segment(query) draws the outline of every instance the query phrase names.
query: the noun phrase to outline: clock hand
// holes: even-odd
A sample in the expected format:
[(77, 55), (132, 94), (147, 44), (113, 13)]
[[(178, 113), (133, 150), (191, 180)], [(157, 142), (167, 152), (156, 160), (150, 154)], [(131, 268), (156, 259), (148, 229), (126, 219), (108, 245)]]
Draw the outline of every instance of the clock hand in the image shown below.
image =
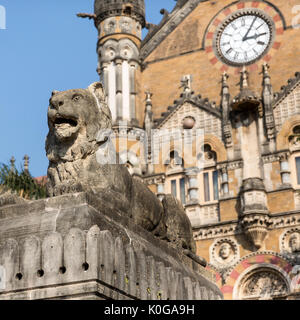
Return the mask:
[(261, 36), (264, 35), (268, 34), (266, 32), (264, 33), (260, 33), (262, 34), (252, 36), (250, 37), (246, 37), (244, 41), (251, 39), (256, 39)]
[(245, 35), (242, 40), (245, 41), (246, 40), (248, 35), (250, 32), (257, 18), (256, 16), (254, 20), (253, 20), (251, 25), (249, 29)]

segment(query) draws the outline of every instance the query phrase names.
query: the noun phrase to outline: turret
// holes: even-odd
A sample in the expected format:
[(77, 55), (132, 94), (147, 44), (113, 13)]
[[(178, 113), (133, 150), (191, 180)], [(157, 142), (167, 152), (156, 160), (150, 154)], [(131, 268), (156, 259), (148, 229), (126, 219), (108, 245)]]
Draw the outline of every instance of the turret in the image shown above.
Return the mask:
[(99, 62), (98, 67), (98, 72), (104, 84), (108, 99), (109, 106), (111, 110), (114, 123), (116, 125), (119, 121), (126, 122), (130, 125), (137, 125), (136, 114), (136, 81), (137, 73), (140, 69), (139, 55), (142, 35), (142, 28), (145, 27), (145, 9), (144, 0), (105, 0), (95, 0), (95, 13), (94, 17), (95, 25), (98, 30), (98, 42), (97, 49)]

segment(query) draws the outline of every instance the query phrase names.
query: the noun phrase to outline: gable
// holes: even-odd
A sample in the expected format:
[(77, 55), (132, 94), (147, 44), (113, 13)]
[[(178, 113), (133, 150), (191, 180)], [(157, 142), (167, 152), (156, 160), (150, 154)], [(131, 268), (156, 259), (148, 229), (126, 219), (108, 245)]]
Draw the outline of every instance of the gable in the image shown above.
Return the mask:
[(183, 120), (187, 117), (191, 117), (195, 119), (195, 129), (204, 129), (205, 135), (210, 134), (216, 136), (222, 141), (222, 125), (221, 118), (216, 115), (189, 102), (185, 102), (184, 104), (178, 107), (165, 119), (160, 124), (157, 128), (160, 129), (171, 130), (183, 128), (182, 127)]
[(283, 87), (280, 93), (276, 94), (276, 103), (274, 109), (275, 124), (278, 133), (281, 130), (283, 123), (292, 116), (297, 115), (295, 114), (300, 114), (300, 73), (296, 73), (296, 77), (294, 79), (290, 79), (288, 85)]
[[(141, 58), (145, 59), (176, 29), (175, 34), (174, 38), (183, 40), (186, 35), (196, 34), (198, 30), (198, 20), (188, 21), (183, 27), (184, 30), (180, 30), (176, 28), (196, 9), (195, 8), (202, 2), (207, 2), (207, 0), (187, 0), (183, 1), (178, 1), (175, 7), (171, 13), (165, 12), (164, 16), (160, 24), (156, 26), (152, 24), (149, 32), (142, 44), (141, 51)], [(184, 47), (179, 49), (183, 50), (188, 50), (192, 47), (198, 47), (201, 42), (197, 40), (199, 38), (194, 36), (189, 38), (189, 42), (193, 42), (189, 45), (183, 41), (181, 41)], [(171, 52), (168, 54), (172, 53), (172, 44), (171, 47)], [(174, 49), (178, 49), (177, 45)]]

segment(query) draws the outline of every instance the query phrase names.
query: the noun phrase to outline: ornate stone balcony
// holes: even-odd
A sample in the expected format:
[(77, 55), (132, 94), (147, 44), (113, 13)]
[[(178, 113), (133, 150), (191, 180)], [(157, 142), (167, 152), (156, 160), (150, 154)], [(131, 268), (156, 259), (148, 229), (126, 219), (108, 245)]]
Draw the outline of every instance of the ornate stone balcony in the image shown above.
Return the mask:
[(219, 204), (217, 203), (201, 206), (190, 203), (186, 205), (186, 212), (191, 222), (193, 228), (198, 228), (202, 226), (203, 225), (217, 223), (219, 222)]

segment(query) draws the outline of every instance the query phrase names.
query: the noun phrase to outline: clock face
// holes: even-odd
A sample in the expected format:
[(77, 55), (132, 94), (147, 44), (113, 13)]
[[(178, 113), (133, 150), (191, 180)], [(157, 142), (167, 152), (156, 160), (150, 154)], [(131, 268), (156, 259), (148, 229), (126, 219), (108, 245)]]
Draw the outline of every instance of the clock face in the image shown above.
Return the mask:
[(268, 21), (254, 14), (245, 14), (227, 23), (220, 34), (217, 41), (218, 41), (219, 55), (227, 62), (238, 65), (249, 64), (262, 56), (269, 47), (272, 39), (272, 34), (270, 24)]

